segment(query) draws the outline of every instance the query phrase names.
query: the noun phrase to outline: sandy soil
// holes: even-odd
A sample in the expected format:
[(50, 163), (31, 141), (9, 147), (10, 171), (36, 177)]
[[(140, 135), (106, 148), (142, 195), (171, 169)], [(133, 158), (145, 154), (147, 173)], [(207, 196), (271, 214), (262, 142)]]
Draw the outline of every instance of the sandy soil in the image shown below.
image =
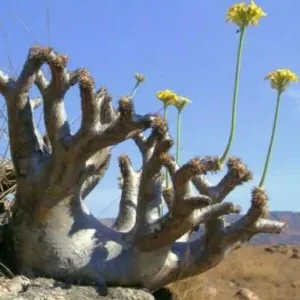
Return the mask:
[(217, 266), (204, 274), (185, 280), (180, 281), (170, 286), (171, 290), (177, 294), (179, 300), (207, 300), (220, 299), (224, 300), (235, 299), (248, 299), (235, 296), (237, 292), (244, 288), (248, 289), (256, 294), (260, 300), (300, 300), (300, 246), (274, 245), (276, 246), (252, 246), (248, 245), (229, 254), (226, 259)]

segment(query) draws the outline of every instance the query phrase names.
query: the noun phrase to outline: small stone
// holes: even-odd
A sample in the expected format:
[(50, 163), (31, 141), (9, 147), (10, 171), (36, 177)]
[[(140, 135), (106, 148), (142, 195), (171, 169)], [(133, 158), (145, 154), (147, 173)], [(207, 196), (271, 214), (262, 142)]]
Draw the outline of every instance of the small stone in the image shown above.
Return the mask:
[(205, 297), (208, 299), (216, 299), (218, 292), (217, 288), (216, 288), (212, 286), (208, 287), (205, 291)]
[(267, 247), (266, 246), (265, 251), (270, 253), (274, 253), (274, 249), (270, 248), (272, 247)]
[(295, 259), (300, 259), (300, 254), (298, 253), (293, 253), (290, 257), (290, 258)]
[(248, 289), (244, 288), (240, 289), (235, 295), (235, 298), (241, 300), (259, 300), (259, 298), (255, 293)]

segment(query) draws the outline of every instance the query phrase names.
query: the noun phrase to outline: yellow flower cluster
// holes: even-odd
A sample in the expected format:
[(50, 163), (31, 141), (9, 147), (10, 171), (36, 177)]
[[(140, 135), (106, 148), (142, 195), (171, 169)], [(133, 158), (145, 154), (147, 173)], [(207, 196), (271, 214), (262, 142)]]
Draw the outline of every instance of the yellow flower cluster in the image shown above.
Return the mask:
[(257, 25), (261, 17), (267, 16), (266, 15), (266, 14), (253, 0), (248, 6), (244, 3), (238, 3), (233, 5), (228, 9), (227, 14), (227, 21), (234, 23), (242, 29), (249, 25)]
[(277, 90), (279, 92), (283, 92), (288, 86), (290, 82), (297, 82), (298, 80), (298, 76), (290, 70), (288, 69), (278, 69), (278, 70), (271, 72), (265, 77), (265, 80), (270, 80), (272, 88)]
[(158, 91), (156, 95), (157, 95), (157, 98), (163, 102), (166, 106), (172, 105), (178, 109), (178, 110), (182, 110), (186, 104), (191, 103), (191, 102), (188, 98), (180, 96), (179, 96), (174, 92), (172, 90), (166, 89), (167, 90)]
[(191, 102), (188, 98), (184, 97), (182, 97), (180, 96), (174, 104), (174, 105), (178, 110), (182, 110), (185, 106), (187, 104), (191, 103)]
[(167, 89), (159, 91), (158, 91), (156, 95), (158, 99), (164, 103), (164, 105), (168, 106), (169, 105), (174, 105), (174, 104), (177, 100), (178, 97), (176, 93), (171, 90)]
[(135, 79), (136, 79), (138, 83), (140, 83), (144, 81), (145, 81), (145, 76), (141, 75), (143, 74), (137, 73), (135, 75)]

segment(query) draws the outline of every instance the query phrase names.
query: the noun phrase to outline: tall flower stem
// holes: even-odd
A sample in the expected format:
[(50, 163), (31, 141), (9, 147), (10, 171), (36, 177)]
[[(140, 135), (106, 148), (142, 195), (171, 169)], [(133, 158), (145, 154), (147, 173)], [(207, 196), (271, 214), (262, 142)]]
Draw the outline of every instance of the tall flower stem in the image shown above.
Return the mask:
[(245, 28), (241, 28), (240, 31), (239, 46), (238, 44), (237, 61), (235, 75), (235, 79), (233, 95), (232, 106), (232, 110), (231, 129), (229, 138), (228, 143), (224, 152), (220, 159), (220, 164), (222, 165), (225, 161), (232, 145), (233, 139), (235, 134), (236, 124), (236, 109), (237, 103), (238, 89), (240, 77), (241, 61), (244, 38)]
[[(166, 185), (166, 189), (170, 188), (169, 187), (169, 176), (168, 171), (165, 167), (165, 175)], [(164, 118), (167, 123), (167, 116), (168, 118), (167, 112), (167, 108), (168, 106), (165, 102), (164, 105), (163, 109), (164, 113)], [(163, 200), (161, 201), (160, 210), (160, 215), (162, 218), (163, 214)]]
[(167, 116), (168, 118), (167, 112), (167, 108), (168, 106), (165, 102), (164, 105), (164, 118), (167, 122)]
[(181, 114), (182, 110), (180, 109), (178, 109), (177, 122), (177, 133), (176, 150), (176, 161), (179, 166), (180, 154), (180, 150), (181, 134)]
[(260, 181), (259, 186), (261, 188), (263, 187), (268, 169), (269, 165), (270, 158), (274, 141), (276, 130), (278, 120), (279, 110), (280, 105), (281, 97), (282, 92), (278, 92), (277, 99), (276, 107), (273, 125), (272, 133), (271, 137), (267, 154), (264, 167), (262, 176)]
[[(166, 168), (165, 173), (166, 185), (166, 189), (170, 188), (169, 187), (169, 175), (167, 170)], [(166, 103), (164, 103), (164, 118), (167, 123), (167, 119), (168, 115), (167, 112), (168, 104)]]
[(131, 98), (133, 98), (135, 94), (140, 83), (138, 80), (132, 90), (130, 97)]

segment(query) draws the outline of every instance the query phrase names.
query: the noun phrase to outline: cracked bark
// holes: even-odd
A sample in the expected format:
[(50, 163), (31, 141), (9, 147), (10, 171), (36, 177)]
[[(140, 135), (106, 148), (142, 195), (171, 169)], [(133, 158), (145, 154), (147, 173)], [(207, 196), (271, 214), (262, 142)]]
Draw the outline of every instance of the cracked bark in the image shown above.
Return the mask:
[[(239, 212), (240, 208), (232, 203), (223, 201), (234, 188), (251, 179), (251, 174), (243, 163), (237, 158), (230, 158), (227, 163), (228, 172), (217, 186), (211, 186), (205, 178), (207, 172), (218, 172), (218, 158), (211, 157), (195, 158), (178, 168), (168, 153), (172, 143), (166, 124), (161, 117), (154, 115), (137, 115), (130, 97), (122, 97), (116, 110), (111, 103), (111, 98), (105, 88), (96, 90), (91, 76), (85, 69), (78, 69), (73, 72), (67, 71), (67, 57), (47, 48), (35, 46), (30, 51), (19, 77), (15, 81), (0, 71), (0, 91), (7, 103), (10, 147), (16, 174), (17, 187), (14, 212), (9, 224), (13, 238), (14, 271), (20, 275), (53, 277), (58, 280), (92, 283), (99, 287), (102, 294), (107, 293), (107, 285), (115, 285), (148, 288), (154, 290), (180, 278), (185, 278), (203, 272), (219, 263), (236, 244), (246, 242), (254, 235), (261, 232), (278, 233), (284, 228), (284, 223), (266, 220), (267, 197), (263, 190), (253, 189), (251, 207), (247, 214), (235, 223), (227, 226), (222, 219), (225, 215)], [(122, 194), (118, 216), (113, 228), (108, 228), (98, 222), (83, 204), (84, 199), (103, 177), (109, 164), (111, 147), (133, 137), (142, 155), (142, 167), (138, 170), (133, 169), (128, 156), (124, 155), (119, 158)], [(82, 121), (79, 130), (71, 134), (64, 106), (64, 97), (69, 88), (77, 84), (80, 91)], [(34, 84), (41, 91), (47, 135), (42, 138), (33, 121), (33, 103), (27, 94)], [(205, 235), (194, 242), (177, 240), (201, 224), (205, 225)], [(172, 179), (172, 188), (166, 191), (162, 188), (162, 166), (167, 167)], [(166, 201), (170, 210), (163, 216), (159, 216), (159, 205), (163, 197)], [(46, 63), (50, 68), (52, 77), (48, 83), (41, 70), (41, 66)], [(142, 132), (151, 128), (151, 135), (146, 139)], [(192, 183), (200, 193), (192, 194)]]

